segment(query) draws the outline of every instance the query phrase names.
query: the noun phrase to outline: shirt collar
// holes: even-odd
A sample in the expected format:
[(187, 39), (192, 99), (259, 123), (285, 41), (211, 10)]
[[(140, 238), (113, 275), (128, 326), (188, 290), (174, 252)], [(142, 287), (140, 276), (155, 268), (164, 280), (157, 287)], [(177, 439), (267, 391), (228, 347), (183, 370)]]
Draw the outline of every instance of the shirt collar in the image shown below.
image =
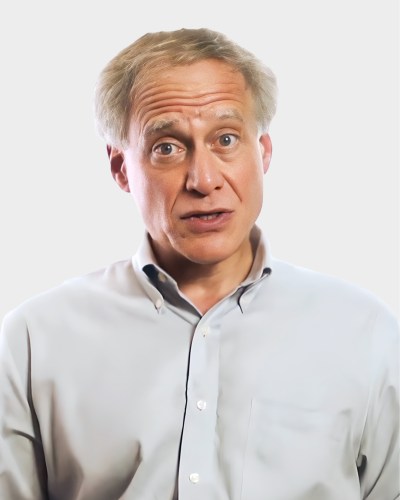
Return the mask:
[(255, 225), (252, 230), (250, 236), (251, 243), (253, 247), (255, 255), (252, 266), (248, 275), (240, 285), (241, 286), (247, 286), (257, 281), (265, 275), (269, 275), (272, 270), (272, 260), (270, 246), (268, 240), (260, 228)]
[[(132, 261), (135, 273), (142, 286), (154, 304), (157, 310), (160, 310), (164, 302), (164, 297), (160, 291), (165, 283), (178, 290), (177, 282), (163, 269), (158, 264), (149, 240), (149, 235), (147, 231), (136, 253), (133, 257)], [(250, 235), (251, 243), (255, 251), (255, 255), (252, 266), (248, 275), (242, 283), (238, 286), (244, 289), (253, 284), (272, 272), (272, 260), (269, 242), (260, 228), (255, 225), (252, 230)], [(156, 285), (161, 284), (161, 287)]]

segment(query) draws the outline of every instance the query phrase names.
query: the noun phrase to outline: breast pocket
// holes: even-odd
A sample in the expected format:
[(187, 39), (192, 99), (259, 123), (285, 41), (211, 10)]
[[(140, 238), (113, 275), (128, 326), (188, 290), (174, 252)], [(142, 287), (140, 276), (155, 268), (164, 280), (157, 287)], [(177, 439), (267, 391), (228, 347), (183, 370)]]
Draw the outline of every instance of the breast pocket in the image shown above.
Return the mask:
[(253, 400), (252, 405), (244, 468), (241, 500), (330, 500), (347, 498), (339, 485), (340, 468), (344, 465), (343, 456), (348, 428), (348, 417), (346, 413), (331, 415), (274, 402)]

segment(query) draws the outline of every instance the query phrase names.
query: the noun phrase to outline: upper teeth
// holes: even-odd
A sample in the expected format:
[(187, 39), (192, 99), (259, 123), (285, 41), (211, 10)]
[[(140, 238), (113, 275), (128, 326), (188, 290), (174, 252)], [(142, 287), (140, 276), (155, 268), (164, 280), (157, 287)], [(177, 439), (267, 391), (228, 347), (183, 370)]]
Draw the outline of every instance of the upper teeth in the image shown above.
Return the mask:
[(199, 215), (198, 217), (204, 220), (209, 220), (217, 217), (218, 215), (216, 212), (215, 214), (211, 214)]

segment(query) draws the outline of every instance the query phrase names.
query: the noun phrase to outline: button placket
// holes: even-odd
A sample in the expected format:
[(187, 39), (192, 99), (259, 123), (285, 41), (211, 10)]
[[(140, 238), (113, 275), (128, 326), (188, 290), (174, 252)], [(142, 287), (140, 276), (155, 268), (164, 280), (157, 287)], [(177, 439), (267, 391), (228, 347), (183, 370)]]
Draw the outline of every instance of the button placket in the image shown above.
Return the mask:
[(182, 498), (189, 498), (193, 500), (202, 500), (207, 493), (210, 483), (213, 458), (216, 413), (213, 409), (218, 395), (218, 375), (219, 371), (218, 362), (218, 336), (210, 335), (211, 329), (208, 321), (203, 324), (200, 319), (193, 337), (191, 348), (187, 390), (187, 408), (182, 439), (179, 479), (179, 485)]

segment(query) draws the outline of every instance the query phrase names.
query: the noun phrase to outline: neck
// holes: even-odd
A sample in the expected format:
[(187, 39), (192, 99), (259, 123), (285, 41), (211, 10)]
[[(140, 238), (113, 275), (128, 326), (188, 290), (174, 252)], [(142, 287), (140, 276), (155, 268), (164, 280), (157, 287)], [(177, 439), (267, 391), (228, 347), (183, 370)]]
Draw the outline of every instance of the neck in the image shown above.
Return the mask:
[(166, 259), (161, 257), (155, 252), (159, 263), (177, 282), (180, 290), (184, 293), (202, 314), (205, 314), (208, 310), (234, 290), (246, 278), (250, 271), (254, 257), (254, 250), (249, 239), (241, 250), (237, 252), (232, 256), (222, 261), (204, 264), (190, 261), (181, 256), (173, 259)]

